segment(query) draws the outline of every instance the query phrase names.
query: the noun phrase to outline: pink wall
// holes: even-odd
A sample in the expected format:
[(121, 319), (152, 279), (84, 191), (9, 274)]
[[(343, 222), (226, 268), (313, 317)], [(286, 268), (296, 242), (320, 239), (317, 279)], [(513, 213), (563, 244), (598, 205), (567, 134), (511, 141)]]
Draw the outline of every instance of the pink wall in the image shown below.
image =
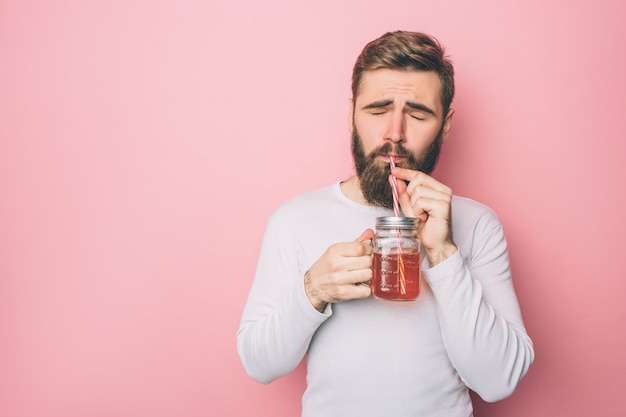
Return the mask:
[(395, 1), (236, 2), (119, 0), (102, 2), (0, 1), (0, 415), (13, 417), (164, 416), (252, 415), (277, 417), (298, 415), (303, 384), (303, 368), (266, 387), (247, 378), (235, 352), (235, 334), (255, 264), (267, 215), (288, 197), (346, 176), (351, 172), (347, 118), (351, 64), (364, 43), (388, 30), (400, 28), (432, 32), (445, 43), (456, 64), (458, 85), (453, 131), (437, 174), (458, 193), (483, 201), (498, 211), (508, 233), (516, 285), (528, 328), (536, 347), (537, 361), (514, 396), (497, 404), (476, 403), (476, 416), (623, 416), (626, 412), (624, 389), (626, 335), (624, 331), (626, 282), (621, 267), (625, 237), (626, 105), (625, 2), (603, 0), (562, 2), (557, 0)]

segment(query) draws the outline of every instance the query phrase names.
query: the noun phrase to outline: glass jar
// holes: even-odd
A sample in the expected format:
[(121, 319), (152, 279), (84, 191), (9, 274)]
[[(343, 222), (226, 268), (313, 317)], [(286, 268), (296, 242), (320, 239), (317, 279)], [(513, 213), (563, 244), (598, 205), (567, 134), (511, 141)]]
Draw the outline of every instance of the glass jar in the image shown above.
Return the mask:
[(378, 298), (390, 300), (415, 300), (419, 294), (420, 262), (421, 258), (420, 245), (417, 229), (417, 219), (408, 217), (377, 217), (375, 235), (372, 241), (373, 251), (373, 276), (370, 284), (373, 294)]

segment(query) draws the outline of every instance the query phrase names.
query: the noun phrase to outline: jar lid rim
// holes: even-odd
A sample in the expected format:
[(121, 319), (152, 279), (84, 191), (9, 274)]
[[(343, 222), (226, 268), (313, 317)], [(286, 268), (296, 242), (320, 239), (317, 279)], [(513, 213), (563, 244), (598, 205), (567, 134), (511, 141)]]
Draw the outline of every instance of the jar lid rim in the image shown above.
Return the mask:
[(386, 217), (376, 217), (376, 228), (413, 228), (417, 227), (418, 220), (416, 218), (412, 217), (384, 216)]

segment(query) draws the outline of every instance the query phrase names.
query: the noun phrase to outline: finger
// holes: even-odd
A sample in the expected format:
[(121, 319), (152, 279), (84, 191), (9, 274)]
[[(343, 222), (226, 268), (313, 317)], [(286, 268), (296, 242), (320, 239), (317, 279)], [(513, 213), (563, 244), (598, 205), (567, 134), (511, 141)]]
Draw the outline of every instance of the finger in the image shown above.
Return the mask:
[(344, 243), (336, 244), (329, 247), (324, 257), (327, 270), (332, 273), (338, 273), (367, 268), (371, 268), (371, 258), (372, 248), (370, 243), (355, 242)]
[(450, 207), (449, 202), (443, 199), (431, 199), (422, 197), (417, 199), (413, 205), (414, 208), (419, 212), (425, 213), (430, 217), (444, 219), (449, 219)]
[(354, 283), (356, 284), (343, 286), (338, 289), (337, 301), (343, 301), (347, 300), (367, 298), (372, 295), (371, 288), (367, 285), (362, 285), (359, 283)]
[(405, 168), (401, 168), (396, 166), (391, 170), (391, 174), (397, 178), (406, 181), (411, 181), (416, 177), (423, 173), (420, 171), (413, 170)]
[(425, 186), (416, 186), (411, 194), (411, 202), (414, 206), (419, 200), (425, 199), (426, 200), (442, 201), (448, 203), (451, 201), (451, 195), (443, 191), (436, 190), (432, 188)]
[(357, 238), (353, 241), (356, 242), (362, 242), (367, 241), (373, 238), (374, 237), (374, 233), (373, 230), (368, 228)]
[(438, 181), (429, 175), (420, 171), (411, 170), (409, 169), (396, 167), (392, 170), (392, 174), (398, 178), (410, 182), (407, 188), (407, 191), (410, 195), (413, 191), (413, 188), (419, 186), (426, 186), (445, 193), (451, 193), (451, 189), (444, 184)]
[(351, 257), (357, 257), (369, 254), (368, 248), (371, 248), (369, 241), (355, 241), (353, 242), (344, 242), (335, 244), (331, 246), (327, 249), (327, 253), (330, 258), (346, 258), (348, 262)]
[(371, 269), (372, 265), (372, 257), (368, 254), (363, 256), (355, 257), (350, 258), (350, 262), (346, 266), (347, 271), (357, 271), (362, 270)]
[(451, 189), (444, 185), (439, 183), (435, 184), (417, 183), (419, 182), (415, 181), (410, 183), (407, 187), (407, 193), (413, 198), (418, 197), (434, 199), (446, 200), (446, 201), (451, 199), (452, 193)]
[[(403, 180), (398, 182), (398, 189), (402, 191), (399, 198), (402, 210), (408, 216), (415, 217), (422, 221), (426, 221), (431, 214), (432, 209), (438, 209), (442, 206), (436, 201), (442, 201), (444, 204), (442, 209), (450, 205), (452, 192), (450, 188), (426, 174), (422, 172), (407, 169), (399, 168), (397, 172), (395, 168), (393, 174), (398, 174), (398, 178), (410, 181), (408, 185), (403, 184)], [(439, 213), (439, 216), (445, 217), (445, 213)], [(426, 201), (431, 199), (433, 202)], [(410, 196), (407, 199), (406, 195)]]
[(405, 193), (400, 194), (398, 199), (400, 207), (405, 217), (417, 217), (418, 214), (414, 208), (412, 203), (411, 198), (408, 193), (404, 192)]
[(335, 285), (341, 286), (344, 285), (352, 285), (371, 280), (372, 274), (371, 268), (367, 267), (367, 268), (348, 270), (343, 271), (335, 273)]
[(349, 282), (357, 284), (362, 282), (366, 282), (371, 280), (373, 274), (372, 269), (368, 267), (369, 268), (360, 269), (352, 271), (350, 271), (349, 276), (350, 274)]
[(375, 234), (373, 230), (368, 228), (357, 238), (353, 242), (361, 244), (357, 248), (354, 254), (355, 256), (359, 256), (363, 255), (367, 256), (371, 255), (372, 251), (371, 241)]
[[(400, 181), (396, 181), (395, 187), (396, 187), (398, 194), (398, 202), (402, 211), (403, 215), (407, 217), (415, 217), (414, 211), (411, 205), (410, 196), (407, 192), (407, 184), (402, 180)], [(393, 189), (394, 186), (394, 179), (395, 179), (393, 175), (389, 175), (389, 182)]]

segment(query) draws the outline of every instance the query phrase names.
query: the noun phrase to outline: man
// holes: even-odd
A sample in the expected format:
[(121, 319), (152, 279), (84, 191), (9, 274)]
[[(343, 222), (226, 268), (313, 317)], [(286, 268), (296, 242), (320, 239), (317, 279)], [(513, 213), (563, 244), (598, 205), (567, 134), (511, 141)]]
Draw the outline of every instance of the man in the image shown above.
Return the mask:
[[(511, 279), (506, 243), (500, 222), (490, 209), (472, 200), (452, 195), (451, 189), (430, 176), (438, 158), (440, 147), (449, 135), (454, 110), (450, 107), (454, 93), (453, 68), (437, 41), (424, 33), (390, 32), (368, 44), (357, 59), (353, 72), (351, 109), (352, 146), (356, 175), (347, 180), (298, 197), (281, 206), (269, 219), (256, 273), (238, 332), (238, 350), (247, 373), (265, 384), (293, 370), (307, 356), (307, 388), (302, 400), (304, 417), (349, 416), (473, 416), (468, 389), (476, 391), (485, 401), (494, 401), (510, 396), (534, 359), (532, 344), (525, 330)], [(376, 217), (392, 215), (391, 175), (397, 177), (400, 206), (404, 215), (418, 218), (423, 260), (421, 290), (418, 300), (404, 303), (373, 298), (366, 282), (372, 278), (372, 250), (368, 243)], [(390, 171), (390, 156), (395, 158), (398, 166)]]

